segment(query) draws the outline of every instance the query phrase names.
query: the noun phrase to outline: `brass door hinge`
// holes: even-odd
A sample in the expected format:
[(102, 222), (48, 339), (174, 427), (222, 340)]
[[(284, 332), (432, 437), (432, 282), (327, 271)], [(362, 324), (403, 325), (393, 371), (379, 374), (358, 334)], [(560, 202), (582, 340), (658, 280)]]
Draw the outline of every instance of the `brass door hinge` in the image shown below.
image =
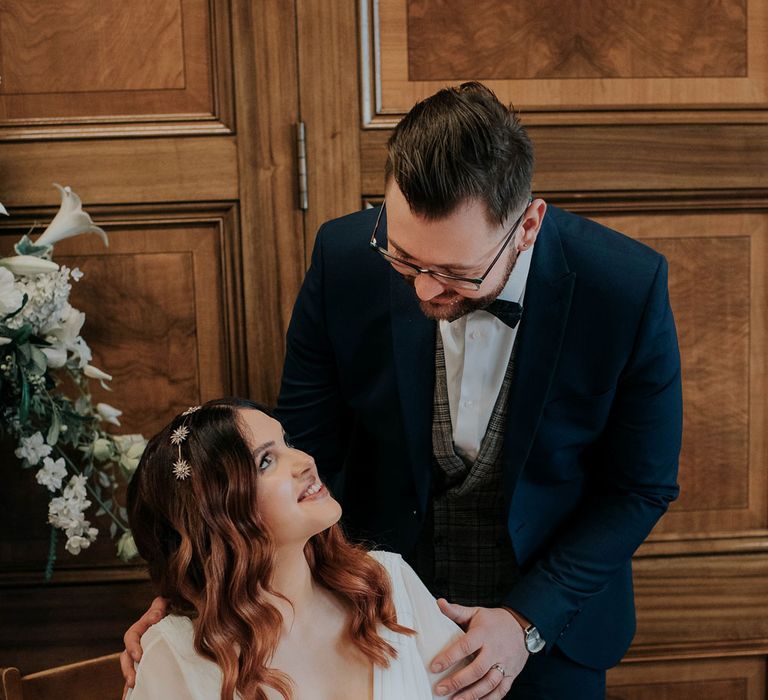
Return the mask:
[(307, 171), (306, 148), (306, 130), (304, 122), (300, 121), (297, 126), (297, 161), (298, 183), (298, 201), (299, 209), (306, 211), (308, 208), (308, 186)]

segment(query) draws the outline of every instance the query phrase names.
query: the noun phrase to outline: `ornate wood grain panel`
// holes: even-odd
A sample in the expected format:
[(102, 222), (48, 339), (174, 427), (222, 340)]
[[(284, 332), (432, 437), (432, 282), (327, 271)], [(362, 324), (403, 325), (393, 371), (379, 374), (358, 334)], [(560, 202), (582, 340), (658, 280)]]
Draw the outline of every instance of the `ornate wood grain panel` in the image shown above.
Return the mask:
[(768, 290), (765, 285), (768, 257), (768, 216), (758, 213), (617, 215), (595, 217), (604, 224), (642, 240), (666, 255), (670, 263), (670, 297), (678, 328), (681, 349), (684, 389), (684, 436), (680, 470), (681, 496), (651, 535), (651, 539), (683, 539), (696, 536), (723, 537), (752, 534), (768, 535), (768, 474), (766, 470), (766, 373), (765, 357), (767, 345), (765, 309), (768, 305)]
[[(241, 306), (231, 289), (237, 282), (235, 255), (239, 245), (233, 214), (228, 208), (217, 212), (183, 211), (159, 213), (99, 213), (91, 209), (110, 236), (109, 249), (94, 235), (66, 240), (56, 246), (56, 261), (80, 269), (84, 275), (71, 291), (71, 304), (87, 314), (83, 334), (93, 351), (93, 363), (114, 376), (109, 393), (92, 381), (93, 400), (116, 404), (124, 412), (118, 432), (152, 434), (184, 407), (229, 393), (244, 392)], [(49, 531), (44, 518), (46, 495), (34, 481), (33, 470), (22, 472), (15, 463), (7, 466), (14, 488), (1, 491), (0, 502), (3, 525), (0, 529), (0, 557), (4, 571), (40, 571), (46, 559)], [(116, 563), (113, 543), (105, 537), (77, 558), (62, 554), (60, 568), (85, 568)], [(23, 229), (5, 230), (0, 241), (3, 250), (9, 249)]]
[(46, 143), (44, 147), (34, 142), (5, 143), (0, 148), (0, 191), (5, 205), (13, 215), (22, 207), (59, 204), (59, 195), (52, 182), (68, 183), (89, 207), (98, 203), (128, 202), (142, 204), (154, 202), (232, 200), (238, 199), (238, 144), (235, 137), (203, 137), (199, 137), (80, 141), (66, 140)]
[(232, 129), (231, 63), (228, 57), (230, 42), (226, 0), (173, 0), (166, 2), (135, 0), (128, 4), (113, 0), (96, 3), (84, 0), (62, 3), (51, 0), (23, 3), (1, 0), (0, 11), (0, 139), (103, 135), (109, 133), (141, 133), (196, 132), (225, 133)]
[[(108, 1), (97, 6), (83, 0), (66, 5), (44, 1), (33, 4), (4, 3), (2, 7), (3, 38), (0, 48), (7, 95), (30, 95), (55, 92), (68, 93), (183, 89), (186, 81), (183, 50), (180, 2), (153, 3), (146, 0), (134, 0), (129, 12), (118, 3)], [(107, 71), (92, 71), (93, 64), (109, 66)]]
[[(597, 193), (597, 198), (604, 202), (606, 193), (646, 191), (705, 190), (768, 188), (768, 140), (764, 126), (754, 125), (669, 125), (664, 127), (632, 125), (615, 128), (608, 126), (532, 127), (527, 129), (535, 145), (536, 167), (533, 186), (536, 192), (565, 193), (574, 200), (573, 194)], [(390, 132), (383, 130), (365, 130), (361, 135), (361, 188), (364, 195), (382, 195), (384, 188), (384, 168), (386, 157), (386, 142)], [(530, 115), (524, 115), (523, 122), (527, 127)]]
[(518, 1), (500, 3), (495, 0), (479, 0), (470, 4), (459, 0), (408, 0), (407, 5), (408, 70), (411, 81), (451, 80), (456, 76), (472, 75), (482, 80), (589, 78), (747, 77), (746, 0), (727, 0), (723, 2), (684, 0), (673, 5), (661, 0), (651, 0), (641, 3), (617, 3), (606, 0), (581, 0), (570, 3), (548, 0), (534, 4)]
[(633, 564), (638, 624), (635, 639), (627, 656), (629, 660), (764, 653), (768, 652), (768, 555), (753, 553), (679, 557), (637, 557)]
[(612, 122), (762, 120), (758, 112), (768, 107), (768, 44), (764, 41), (768, 18), (766, 2), (686, 0), (673, 6), (660, 1), (639, 3), (612, 3), (608, 0), (584, 0), (566, 4), (550, 1), (533, 5), (517, 0), (503, 3), (489, 0), (467, 3), (456, 0), (360, 0), (364, 121), (369, 126), (390, 126), (416, 102), (446, 85), (481, 78), (506, 102), (512, 102), (527, 114), (529, 123), (595, 123), (607, 118)]
[(766, 696), (766, 658), (734, 658), (699, 661), (684, 661), (628, 664), (609, 671), (606, 700), (698, 700), (702, 698), (722, 700), (763, 700)]

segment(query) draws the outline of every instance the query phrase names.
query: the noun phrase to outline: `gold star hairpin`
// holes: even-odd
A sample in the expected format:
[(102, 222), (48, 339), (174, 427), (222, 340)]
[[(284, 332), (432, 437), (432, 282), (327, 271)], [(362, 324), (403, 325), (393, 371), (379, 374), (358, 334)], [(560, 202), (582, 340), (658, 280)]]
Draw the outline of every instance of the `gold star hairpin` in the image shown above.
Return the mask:
[(171, 443), (175, 445), (180, 446), (183, 441), (187, 438), (190, 433), (189, 428), (183, 425), (173, 431), (171, 435)]
[(175, 477), (179, 480), (184, 480), (190, 475), (191, 471), (191, 467), (188, 461), (180, 457), (173, 465), (173, 473)]

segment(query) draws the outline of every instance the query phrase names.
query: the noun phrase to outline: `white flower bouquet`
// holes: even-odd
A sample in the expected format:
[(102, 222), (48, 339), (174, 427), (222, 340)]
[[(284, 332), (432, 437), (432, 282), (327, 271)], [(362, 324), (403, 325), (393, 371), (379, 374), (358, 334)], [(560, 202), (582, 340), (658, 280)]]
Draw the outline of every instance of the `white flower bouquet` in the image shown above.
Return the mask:
[[(147, 442), (141, 435), (112, 435), (104, 429), (105, 424), (119, 425), (120, 410), (102, 402), (93, 406), (88, 379), (98, 380), (105, 389), (112, 376), (90, 364), (91, 350), (80, 334), (86, 317), (69, 303), (70, 286), (82, 277), (80, 270), (57, 265), (51, 258), (54, 243), (87, 232), (99, 234), (108, 246), (107, 234), (84, 212), (79, 198), (70, 188), (57, 186), (63, 199), (57, 216), (34, 243), (26, 234), (15, 246), (16, 255), (0, 259), (0, 436), (8, 436), (19, 445), (15, 452), (23, 468), (36, 468), (36, 481), (49, 491), (48, 521), (51, 527), (51, 540), (45, 578), (51, 578), (59, 533), (66, 534), (66, 551), (75, 556), (94, 542), (99, 532), (86, 517), (86, 511), (94, 502), (98, 507), (95, 515), (110, 518), (110, 535), (118, 540), (118, 555), (127, 560), (137, 553), (128, 527), (126, 510), (114, 498), (119, 484), (129, 481)], [(1, 203), (0, 213), (8, 215)]]

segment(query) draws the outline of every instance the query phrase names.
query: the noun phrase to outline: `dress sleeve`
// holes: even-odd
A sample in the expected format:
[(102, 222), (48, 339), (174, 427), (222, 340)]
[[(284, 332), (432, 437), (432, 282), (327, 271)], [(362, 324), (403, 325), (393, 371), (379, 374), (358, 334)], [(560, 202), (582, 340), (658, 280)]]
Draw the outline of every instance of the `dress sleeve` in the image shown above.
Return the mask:
[(429, 672), (429, 667), (435, 656), (453, 642), (460, 638), (464, 633), (456, 624), (441, 612), (435, 599), (410, 566), (399, 557), (404, 587), (413, 611), (414, 627), (417, 633), (415, 640), (418, 650), (428, 674), (433, 688), (439, 680), (456, 672), (461, 666), (466, 665), (466, 660), (458, 663), (438, 675)]
[(126, 700), (168, 700), (172, 698), (193, 698), (192, 688), (195, 680), (186, 676), (168, 640), (162, 634), (158, 635), (145, 646), (143, 654), (137, 668), (135, 688), (129, 691)]

